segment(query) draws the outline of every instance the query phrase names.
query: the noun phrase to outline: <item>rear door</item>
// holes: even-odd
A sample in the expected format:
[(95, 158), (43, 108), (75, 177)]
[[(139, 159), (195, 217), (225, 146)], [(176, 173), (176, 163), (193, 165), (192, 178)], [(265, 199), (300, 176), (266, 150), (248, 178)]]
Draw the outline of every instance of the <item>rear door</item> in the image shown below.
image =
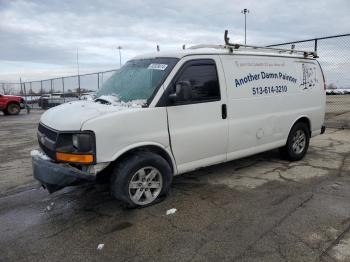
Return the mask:
[(226, 93), (226, 88), (220, 60), (218, 56), (204, 57), (195, 59), (188, 57), (183, 59), (181, 67), (166, 90), (165, 94), (168, 95), (175, 92), (176, 83), (184, 81), (191, 83), (191, 89), (192, 97), (190, 101), (182, 101), (172, 102), (168, 100), (167, 104), (169, 131), (172, 149), (178, 168), (178, 172), (181, 173), (200, 167), (222, 162), (226, 160), (226, 156), (228, 139), (228, 122), (225, 115)]

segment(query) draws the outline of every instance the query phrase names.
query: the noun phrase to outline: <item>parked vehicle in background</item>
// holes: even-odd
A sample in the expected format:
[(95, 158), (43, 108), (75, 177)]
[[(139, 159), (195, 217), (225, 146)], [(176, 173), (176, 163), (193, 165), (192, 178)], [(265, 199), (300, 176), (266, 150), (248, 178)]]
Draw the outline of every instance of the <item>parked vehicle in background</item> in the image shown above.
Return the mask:
[(19, 96), (7, 95), (1, 95), (0, 93), (0, 110), (6, 115), (16, 115), (20, 113), (20, 110), (25, 108), (24, 101), (24, 99), (23, 98)]
[(333, 89), (327, 89), (326, 91), (327, 95), (350, 95), (350, 88), (346, 89), (347, 88), (337, 88)]
[(41, 108), (44, 109), (50, 108), (68, 102), (79, 100), (79, 98), (77, 94), (75, 93), (55, 93), (51, 94), (44, 94), (39, 98), (38, 103)]
[(160, 52), (137, 57), (129, 61), (103, 84), (96, 94), (96, 100), (65, 104), (43, 113), (38, 128), (38, 140), (41, 151), (32, 151), (34, 177), (51, 192), (85, 181), (94, 180), (98, 177), (109, 176), (112, 195), (130, 207), (146, 206), (155, 203), (168, 193), (173, 176), (207, 166), (242, 158), (279, 147), (282, 157), (292, 161), (300, 160), (306, 155), (311, 137), (324, 133), (325, 101), (326, 97), (325, 80), (315, 52), (246, 46), (228, 43), (227, 32), (224, 46), (201, 45), (177, 52), (167, 53)]
[(40, 95), (28, 95), (24, 97), (27, 106), (30, 105), (33, 107), (33, 105), (38, 104), (38, 102), (41, 97)]
[(91, 101), (95, 99), (96, 97), (96, 92), (89, 92), (85, 93), (82, 93), (81, 97), (80, 95), (80, 100), (84, 100)]

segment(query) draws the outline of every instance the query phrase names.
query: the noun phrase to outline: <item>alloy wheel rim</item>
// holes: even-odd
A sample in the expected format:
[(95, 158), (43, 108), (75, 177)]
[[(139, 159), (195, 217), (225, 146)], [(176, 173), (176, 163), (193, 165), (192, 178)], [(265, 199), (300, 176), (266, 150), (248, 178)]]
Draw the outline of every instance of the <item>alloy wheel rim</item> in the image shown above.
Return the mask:
[(292, 150), (293, 148), (294, 153), (298, 154), (302, 153), (305, 148), (306, 144), (306, 135), (304, 131), (302, 130), (297, 130), (293, 137)]
[(135, 204), (140, 205), (146, 205), (152, 203), (159, 195), (162, 189), (163, 183), (163, 179), (161, 174), (158, 169), (153, 167), (149, 166), (148, 167), (144, 167), (135, 172), (131, 179), (129, 183), (129, 194), (131, 199)]
[(17, 106), (13, 105), (10, 105), (9, 110), (11, 114), (15, 114), (19, 111)]

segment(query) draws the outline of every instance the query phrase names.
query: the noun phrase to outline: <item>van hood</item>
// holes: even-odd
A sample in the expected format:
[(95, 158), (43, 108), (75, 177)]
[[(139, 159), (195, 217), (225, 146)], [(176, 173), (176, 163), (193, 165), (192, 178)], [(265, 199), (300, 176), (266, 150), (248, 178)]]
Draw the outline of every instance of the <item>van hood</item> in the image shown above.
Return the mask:
[(142, 107), (142, 102), (138, 101), (111, 103), (101, 103), (101, 100), (95, 100), (93, 101), (76, 101), (63, 104), (52, 108), (46, 111), (41, 117), (40, 122), (45, 125), (59, 131), (69, 131), (80, 130), (84, 122), (97, 117), (103, 115), (120, 111), (131, 110), (135, 110)]

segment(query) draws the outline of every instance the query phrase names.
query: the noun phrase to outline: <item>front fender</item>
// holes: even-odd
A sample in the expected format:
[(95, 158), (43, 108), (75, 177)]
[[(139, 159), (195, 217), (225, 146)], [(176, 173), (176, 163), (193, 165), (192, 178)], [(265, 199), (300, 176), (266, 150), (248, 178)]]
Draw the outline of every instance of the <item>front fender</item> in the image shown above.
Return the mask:
[(167, 122), (167, 117), (166, 108), (162, 107), (155, 108), (141, 108), (130, 110), (121, 111), (103, 115), (89, 120), (84, 123), (81, 130), (90, 130), (95, 133), (96, 141), (96, 155), (97, 163), (108, 162), (113, 162), (117, 157), (131, 149), (142, 146), (151, 145), (157, 146), (163, 149), (169, 148), (170, 146)]
[(167, 147), (161, 144), (149, 141), (150, 142), (143, 142), (130, 145), (118, 151), (113, 157), (114, 160), (112, 161), (115, 161), (121, 156), (128, 152), (133, 151), (139, 148), (141, 148), (150, 147), (150, 146), (159, 148), (161, 150), (166, 153), (171, 160), (174, 171), (174, 175), (178, 174), (177, 173), (177, 168), (174, 156), (173, 155), (169, 146)]

